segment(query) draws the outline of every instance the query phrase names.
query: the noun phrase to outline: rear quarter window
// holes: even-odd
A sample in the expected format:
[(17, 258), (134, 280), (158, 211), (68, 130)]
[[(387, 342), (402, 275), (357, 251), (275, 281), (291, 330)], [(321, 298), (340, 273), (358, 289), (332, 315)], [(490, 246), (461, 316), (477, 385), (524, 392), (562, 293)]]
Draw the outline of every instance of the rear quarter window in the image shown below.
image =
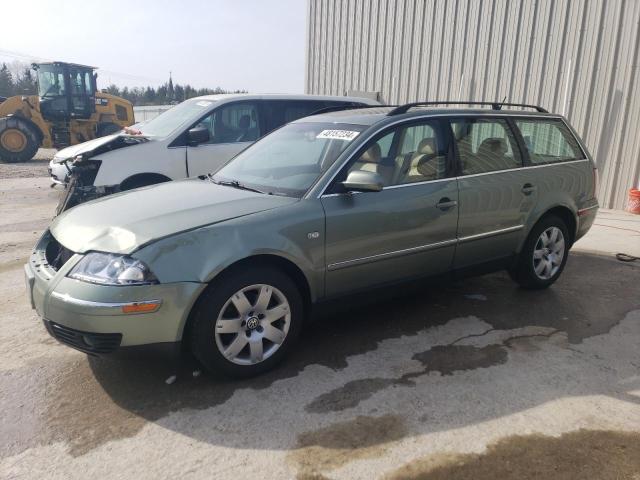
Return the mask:
[(308, 99), (310, 100), (268, 100), (263, 103), (263, 106), (267, 122), (267, 132), (271, 131), (293, 121), (315, 113), (329, 107), (348, 105), (353, 105), (353, 102), (326, 101)]
[(523, 138), (529, 157), (531, 164), (536, 165), (583, 159), (585, 158), (583, 152), (574, 136), (562, 121), (549, 119), (535, 119), (517, 120), (516, 118), (515, 123)]

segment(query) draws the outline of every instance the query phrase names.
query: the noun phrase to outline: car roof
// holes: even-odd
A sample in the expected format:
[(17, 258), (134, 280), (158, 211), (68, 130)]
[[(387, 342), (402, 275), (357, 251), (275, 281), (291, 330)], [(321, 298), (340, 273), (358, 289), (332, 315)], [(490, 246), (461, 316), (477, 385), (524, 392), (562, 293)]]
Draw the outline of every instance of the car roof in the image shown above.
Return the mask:
[(502, 109), (501, 110), (470, 108), (447, 108), (415, 107), (406, 112), (390, 116), (388, 115), (396, 106), (381, 106), (379, 107), (341, 110), (329, 112), (302, 118), (295, 121), (295, 123), (315, 122), (322, 123), (339, 123), (369, 126), (388, 120), (399, 119), (409, 119), (414, 117), (435, 116), (447, 115), (448, 116), (490, 115), (525, 116), (529, 117), (562, 118), (562, 116), (557, 114), (524, 110)]
[(379, 105), (379, 102), (369, 98), (353, 96), (331, 96), (319, 95), (297, 94), (259, 94), (237, 93), (229, 94), (217, 94), (194, 97), (189, 99), (226, 102), (226, 101), (242, 99), (245, 100), (308, 100), (329, 101), (352, 102), (362, 103), (368, 105)]

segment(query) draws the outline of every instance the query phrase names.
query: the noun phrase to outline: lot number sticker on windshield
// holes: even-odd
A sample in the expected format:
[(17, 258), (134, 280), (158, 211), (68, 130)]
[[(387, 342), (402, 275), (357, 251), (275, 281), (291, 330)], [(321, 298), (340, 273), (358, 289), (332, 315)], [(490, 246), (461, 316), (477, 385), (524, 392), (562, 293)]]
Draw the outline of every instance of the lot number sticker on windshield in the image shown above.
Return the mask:
[(324, 130), (319, 134), (318, 134), (316, 138), (321, 139), (339, 139), (349, 141), (353, 140), (360, 132), (355, 131), (341, 130)]

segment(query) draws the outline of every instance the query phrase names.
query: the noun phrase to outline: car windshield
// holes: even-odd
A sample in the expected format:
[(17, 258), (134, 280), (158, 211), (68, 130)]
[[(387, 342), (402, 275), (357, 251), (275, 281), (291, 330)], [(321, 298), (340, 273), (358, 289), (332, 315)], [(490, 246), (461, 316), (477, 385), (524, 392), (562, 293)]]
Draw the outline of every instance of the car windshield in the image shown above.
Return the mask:
[(226, 184), (239, 188), (251, 189), (270, 194), (301, 197), (311, 186), (335, 161), (344, 150), (366, 127), (361, 125), (326, 123), (291, 123), (268, 135), (243, 151), (218, 171), (210, 177), (214, 182)]
[(140, 128), (143, 134), (158, 137), (165, 137), (169, 135), (180, 127), (187, 123), (195, 122), (210, 109), (215, 102), (214, 100), (209, 100), (194, 98), (185, 101), (173, 107), (141, 125)]

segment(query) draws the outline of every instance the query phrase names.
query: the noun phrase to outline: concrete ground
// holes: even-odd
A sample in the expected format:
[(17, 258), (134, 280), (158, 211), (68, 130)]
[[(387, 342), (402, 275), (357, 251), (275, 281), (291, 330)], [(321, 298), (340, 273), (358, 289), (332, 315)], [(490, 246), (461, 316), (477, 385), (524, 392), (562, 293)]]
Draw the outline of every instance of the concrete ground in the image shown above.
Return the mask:
[(168, 365), (150, 358), (120, 362), (93, 359), (54, 342), (26, 302), (21, 267), (35, 241), (52, 216), (58, 193), (49, 188), (46, 177), (16, 178), (0, 173), (0, 478), (147, 478), (450, 479), (569, 478), (640, 479), (640, 262), (624, 263), (615, 260), (609, 252), (638, 252), (640, 217), (602, 211), (591, 233), (575, 246), (563, 276), (551, 289), (539, 292), (521, 291), (502, 273), (472, 279), (332, 315), (308, 327), (290, 358), (278, 370), (248, 381), (229, 381), (198, 373), (198, 366), (187, 361), (175, 383), (167, 385)]

